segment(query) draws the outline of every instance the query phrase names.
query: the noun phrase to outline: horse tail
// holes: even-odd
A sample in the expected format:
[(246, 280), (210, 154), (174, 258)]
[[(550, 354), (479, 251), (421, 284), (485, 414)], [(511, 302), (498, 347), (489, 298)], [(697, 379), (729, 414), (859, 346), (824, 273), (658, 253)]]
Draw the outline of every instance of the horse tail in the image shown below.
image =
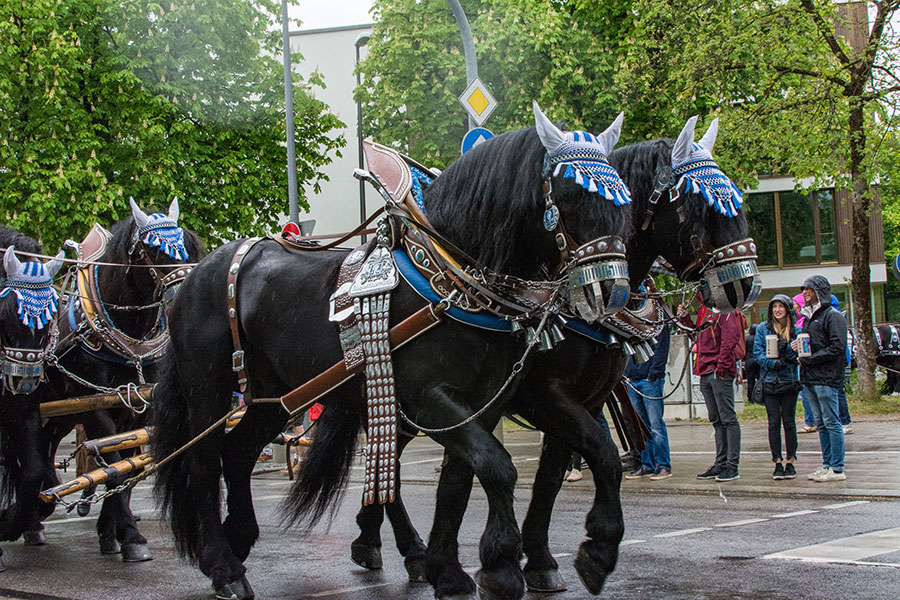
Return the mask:
[(354, 459), (361, 423), (358, 415), (335, 403), (327, 405), (315, 423), (313, 431), (314, 440), (299, 471), (299, 475), (282, 505), (283, 522), (289, 526), (302, 521), (309, 530), (327, 513), (333, 514), (349, 478), (350, 467)]
[(181, 555), (196, 561), (196, 550), (199, 546), (199, 519), (194, 510), (189, 490), (189, 469), (187, 453), (182, 453), (163, 464), (159, 463), (173, 454), (190, 440), (188, 409), (180, 384), (173, 352), (168, 352), (161, 366), (161, 373), (153, 390), (152, 405), (152, 421), (153, 425), (152, 452), (159, 465), (154, 486), (154, 496), (163, 513), (169, 520), (175, 540), (176, 547)]
[(15, 500), (15, 490), (17, 481), (21, 475), (18, 468), (18, 457), (15, 452), (13, 444), (8, 435), (0, 435), (0, 456), (2, 456), (2, 464), (0, 464), (0, 510), (8, 508)]

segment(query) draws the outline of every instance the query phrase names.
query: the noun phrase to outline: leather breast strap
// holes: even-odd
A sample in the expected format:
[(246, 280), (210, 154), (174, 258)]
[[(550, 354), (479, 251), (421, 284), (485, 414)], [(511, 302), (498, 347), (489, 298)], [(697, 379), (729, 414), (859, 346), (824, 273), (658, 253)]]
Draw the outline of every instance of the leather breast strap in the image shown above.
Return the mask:
[(237, 281), (242, 262), (254, 245), (264, 238), (255, 237), (244, 240), (237, 249), (232, 259), (226, 278), (226, 303), (228, 319), (234, 350), (232, 357), (232, 369), (237, 374), (239, 390), (245, 397), (245, 402), (249, 402), (248, 391), (248, 378), (240, 336), (237, 308)]

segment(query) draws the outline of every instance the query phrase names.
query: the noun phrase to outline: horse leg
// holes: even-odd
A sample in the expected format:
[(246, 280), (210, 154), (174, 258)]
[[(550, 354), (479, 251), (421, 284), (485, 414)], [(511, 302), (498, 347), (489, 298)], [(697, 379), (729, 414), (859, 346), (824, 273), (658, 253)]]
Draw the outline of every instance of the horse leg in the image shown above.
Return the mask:
[(351, 543), (351, 559), (357, 564), (368, 569), (381, 569), (382, 565), (380, 529), (386, 512), (392, 526), (398, 550), (404, 558), (404, 564), (411, 582), (426, 582), (425, 567), (426, 546), (413, 526), (403, 503), (401, 493), (400, 462), (399, 458), (403, 450), (414, 437), (401, 435), (398, 439), (398, 459), (396, 465), (396, 479), (395, 502), (383, 505), (376, 503), (361, 507), (356, 518), (357, 524), (360, 529), (360, 535)]
[(4, 453), (11, 484), (14, 490), (15, 502), (0, 514), (0, 540), (14, 541), (39, 523), (40, 494), (44, 470), (44, 461), (39, 449), (39, 439), (41, 424), (38, 406), (29, 402), (11, 401), (6, 409), (7, 413), (4, 418), (8, 424), (2, 433), (7, 438), (3, 440)]
[(615, 446), (607, 433), (581, 404), (569, 400), (560, 394), (545, 394), (542, 398), (541, 409), (528, 415), (532, 422), (547, 434), (561, 440), (568, 440), (572, 449), (579, 452), (589, 464), (595, 483), (595, 493), (594, 502), (586, 520), (587, 539), (581, 544), (574, 563), (580, 578), (590, 593), (599, 594), (607, 577), (614, 570), (618, 556), (618, 547), (624, 534), (624, 520), (622, 515), (619, 491), (621, 480), (621, 471)]
[(224, 533), (232, 552), (236, 558), (242, 562), (247, 558), (259, 535), (259, 528), (252, 501), (251, 477), (254, 466), (265, 445), (275, 439), (282, 430), (286, 422), (286, 414), (279, 405), (254, 405), (245, 415), (236, 427), (226, 434), (222, 457), (223, 473), (227, 491), (227, 515), (223, 525)]
[(558, 440), (547, 436), (544, 440), (539, 465), (535, 476), (530, 503), (522, 527), (523, 550), (528, 559), (523, 570), (528, 589), (533, 592), (548, 593), (566, 591), (566, 585), (558, 570), (558, 563), (552, 555), (549, 545), (549, 530), (553, 507), (563, 481), (563, 476), (573, 451)]
[(438, 598), (458, 598), (462, 594), (472, 596), (472, 581), (461, 569), (457, 557), (458, 547), (457, 536), (471, 489), (473, 473), (477, 476), (487, 496), (489, 507), (487, 523), (479, 545), (482, 568), (476, 575), (479, 597), (486, 599), (519, 599), (524, 593), (525, 583), (519, 563), (522, 548), (520, 535), (513, 508), (513, 494), (517, 473), (510, 456), (499, 442), (485, 426), (479, 424), (462, 427), (447, 434), (434, 435), (435, 439), (444, 445), (457, 461), (450, 460), (442, 470), (438, 491), (434, 525), (429, 541), (426, 571)]

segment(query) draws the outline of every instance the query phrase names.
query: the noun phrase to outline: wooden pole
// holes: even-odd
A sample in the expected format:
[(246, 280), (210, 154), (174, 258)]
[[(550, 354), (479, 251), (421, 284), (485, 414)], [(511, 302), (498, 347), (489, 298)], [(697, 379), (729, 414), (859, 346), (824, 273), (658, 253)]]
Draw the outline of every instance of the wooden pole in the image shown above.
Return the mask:
[(77, 477), (72, 480), (41, 492), (40, 497), (43, 502), (51, 503), (64, 496), (72, 494), (92, 486), (96, 486), (105, 482), (111, 477), (126, 474), (144, 467), (152, 462), (153, 458), (151, 454), (146, 453), (136, 457), (122, 460), (107, 467), (95, 470)]
[[(107, 394), (97, 394), (71, 398), (57, 401), (45, 402), (40, 404), (41, 416), (44, 418), (74, 414), (124, 406), (122, 399), (118, 393), (111, 393)], [(143, 399), (149, 398), (154, 385), (143, 385), (138, 387), (137, 391)], [(127, 398), (127, 393), (123, 395)]]

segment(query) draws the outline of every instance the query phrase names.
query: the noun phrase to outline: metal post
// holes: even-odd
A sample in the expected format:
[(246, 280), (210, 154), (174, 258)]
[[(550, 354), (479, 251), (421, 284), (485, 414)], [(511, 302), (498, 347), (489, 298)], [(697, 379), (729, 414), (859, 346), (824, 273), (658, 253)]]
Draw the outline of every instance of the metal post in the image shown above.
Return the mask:
[[(357, 121), (358, 155), (358, 165), (360, 169), (364, 169), (363, 133), (362, 126), (362, 109), (361, 100), (357, 97)], [(356, 85), (358, 89), (361, 85), (361, 75), (359, 71), (360, 52), (360, 48), (366, 45), (370, 38), (370, 34), (363, 32), (356, 38), (355, 43)], [(364, 222), (367, 216), (365, 193), (365, 181), (361, 179), (359, 181), (360, 223)], [(367, 237), (364, 233), (360, 235), (362, 244), (366, 242)]]
[(289, 218), (292, 223), (299, 224), (299, 214), (297, 188), (296, 159), (294, 140), (294, 126), (291, 59), (290, 54), (290, 44), (288, 20), (287, 0), (282, 0), (283, 59), (284, 65), (285, 105), (287, 153), (288, 188), (289, 202)]
[[(467, 85), (478, 77), (477, 59), (471, 30), (464, 12), (458, 0), (448, 0), (448, 3), (459, 28), (462, 40), (466, 65), (466, 71)], [(468, 129), (473, 129), (477, 124), (469, 114), (468, 119)]]

